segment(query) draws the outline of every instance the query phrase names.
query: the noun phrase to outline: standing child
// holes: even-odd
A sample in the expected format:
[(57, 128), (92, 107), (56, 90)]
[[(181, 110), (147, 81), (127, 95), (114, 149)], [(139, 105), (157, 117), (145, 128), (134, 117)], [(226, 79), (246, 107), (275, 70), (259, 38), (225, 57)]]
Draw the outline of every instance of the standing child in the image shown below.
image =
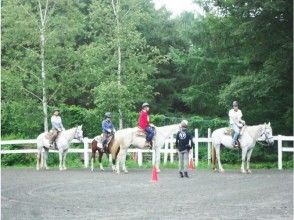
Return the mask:
[(188, 121), (187, 120), (183, 120), (181, 123), (180, 131), (177, 133), (176, 140), (176, 147), (178, 151), (179, 161), (179, 173), (181, 178), (185, 177), (184, 176), (188, 178), (189, 177), (188, 172), (189, 152), (191, 149), (192, 148), (190, 144), (189, 143), (191, 140), (191, 144), (194, 145), (193, 138), (193, 137), (187, 129), (188, 125)]

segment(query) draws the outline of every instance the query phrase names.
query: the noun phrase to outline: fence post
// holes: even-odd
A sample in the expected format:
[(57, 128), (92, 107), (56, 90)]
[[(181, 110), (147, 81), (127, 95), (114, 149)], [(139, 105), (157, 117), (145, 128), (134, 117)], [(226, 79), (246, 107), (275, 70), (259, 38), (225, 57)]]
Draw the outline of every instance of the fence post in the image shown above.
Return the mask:
[(199, 146), (198, 137), (199, 139), (198, 133), (198, 129), (195, 129), (195, 153), (194, 151), (195, 157), (195, 167), (199, 166), (198, 165), (198, 152)]
[(168, 154), (167, 152), (168, 148), (168, 144), (169, 144), (167, 140), (166, 139), (164, 146), (164, 164), (168, 163), (167, 162)]
[[(209, 139), (208, 144), (208, 152), (207, 150), (208, 156), (208, 166), (210, 166), (211, 160), (211, 142)], [(210, 140), (211, 136), (211, 128), (208, 128), (208, 137)]]
[(84, 146), (84, 167), (87, 168), (88, 168), (89, 163), (89, 159), (88, 146), (88, 139), (86, 136), (83, 140)]
[(278, 135), (278, 169), (281, 170), (282, 170), (282, 139), (281, 135)]
[(173, 163), (174, 161), (174, 154), (173, 150), (174, 150), (173, 138), (174, 137), (170, 138), (170, 162)]
[(140, 150), (139, 148), (137, 154), (138, 152), (138, 163), (139, 167), (141, 167), (143, 162), (143, 157), (141, 148)]

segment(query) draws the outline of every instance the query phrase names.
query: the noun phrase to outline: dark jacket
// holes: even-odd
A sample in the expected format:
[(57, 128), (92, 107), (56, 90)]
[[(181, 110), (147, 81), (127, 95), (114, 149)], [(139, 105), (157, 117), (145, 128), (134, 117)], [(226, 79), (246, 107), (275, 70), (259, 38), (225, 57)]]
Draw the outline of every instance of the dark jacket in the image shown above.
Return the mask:
[(113, 132), (114, 127), (111, 121), (112, 120), (106, 119), (104, 121), (103, 119), (102, 125), (102, 129), (103, 133), (109, 133)]
[[(183, 128), (177, 133), (176, 140), (176, 147), (180, 152), (186, 150), (190, 150), (194, 144), (193, 139), (193, 137), (187, 129)], [(191, 140), (191, 146), (189, 143)]]

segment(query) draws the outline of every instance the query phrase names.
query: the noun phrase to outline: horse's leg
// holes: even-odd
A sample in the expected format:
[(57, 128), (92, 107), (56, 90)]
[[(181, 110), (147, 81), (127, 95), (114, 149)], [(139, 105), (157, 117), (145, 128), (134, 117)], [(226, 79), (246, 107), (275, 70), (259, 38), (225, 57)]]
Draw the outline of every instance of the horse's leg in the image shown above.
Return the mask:
[(250, 160), (253, 149), (252, 147), (247, 153), (247, 165), (246, 169), (247, 173), (251, 173), (251, 171), (249, 167), (250, 167)]
[(241, 169), (241, 173), (246, 173), (245, 168), (244, 169), (245, 165), (245, 160), (247, 153), (248, 150), (247, 147), (243, 147), (242, 150), (242, 160)]
[(215, 146), (216, 145), (212, 144), (211, 153), (211, 162), (213, 171), (216, 171), (217, 170), (216, 165), (216, 153)]
[(104, 171), (104, 168), (102, 162), (103, 152), (98, 150), (99, 154), (99, 159), (98, 157), (100, 169), (102, 171)]
[(96, 151), (97, 149), (93, 142), (94, 142), (93, 140), (91, 148), (92, 152), (91, 161), (91, 171), (94, 171), (94, 165), (96, 157)]
[(62, 171), (62, 164), (63, 154), (63, 150), (61, 149), (59, 149), (59, 170)]
[(96, 157), (97, 145), (97, 141), (95, 140), (93, 140), (91, 146), (92, 153), (91, 162), (91, 171), (94, 171), (94, 165)]
[(155, 149), (155, 167), (157, 172), (159, 173), (160, 171), (159, 164), (160, 166), (160, 149), (161, 148), (157, 147)]
[(122, 162), (122, 158), (123, 152), (125, 150), (121, 149), (120, 150), (117, 156), (116, 165), (116, 170), (117, 174), (120, 174), (120, 163)]
[(123, 150), (122, 155), (122, 168), (124, 172), (124, 173), (128, 173), (128, 171), (126, 167), (126, 161), (127, 153), (127, 149), (125, 150)]
[(42, 155), (42, 148), (38, 148), (37, 159), (36, 171), (37, 170), (41, 169), (40, 168), (41, 159)]
[(47, 165), (47, 162), (49, 150), (48, 148), (44, 148), (44, 166), (47, 171), (49, 169)]
[(63, 153), (63, 160), (62, 158), (63, 162), (63, 170), (66, 170), (67, 168), (65, 163), (66, 161), (66, 157), (68, 150), (67, 148)]
[(114, 173), (116, 170), (116, 165), (118, 154), (120, 150), (120, 148), (119, 148), (115, 151), (114, 151), (111, 153), (112, 157), (112, 169)]
[(215, 150), (216, 156), (218, 163), (219, 170), (220, 172), (224, 172), (224, 170), (221, 163), (220, 156), (220, 145), (218, 144), (219, 145), (215, 145)]

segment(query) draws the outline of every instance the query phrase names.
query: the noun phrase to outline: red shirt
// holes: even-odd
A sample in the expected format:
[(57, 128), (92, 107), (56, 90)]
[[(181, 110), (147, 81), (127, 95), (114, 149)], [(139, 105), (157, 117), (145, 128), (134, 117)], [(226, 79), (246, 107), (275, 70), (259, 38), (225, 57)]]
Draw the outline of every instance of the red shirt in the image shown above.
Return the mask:
[(141, 111), (139, 119), (139, 124), (138, 122), (139, 127), (145, 130), (148, 126), (149, 124), (149, 117), (147, 112), (145, 111)]

